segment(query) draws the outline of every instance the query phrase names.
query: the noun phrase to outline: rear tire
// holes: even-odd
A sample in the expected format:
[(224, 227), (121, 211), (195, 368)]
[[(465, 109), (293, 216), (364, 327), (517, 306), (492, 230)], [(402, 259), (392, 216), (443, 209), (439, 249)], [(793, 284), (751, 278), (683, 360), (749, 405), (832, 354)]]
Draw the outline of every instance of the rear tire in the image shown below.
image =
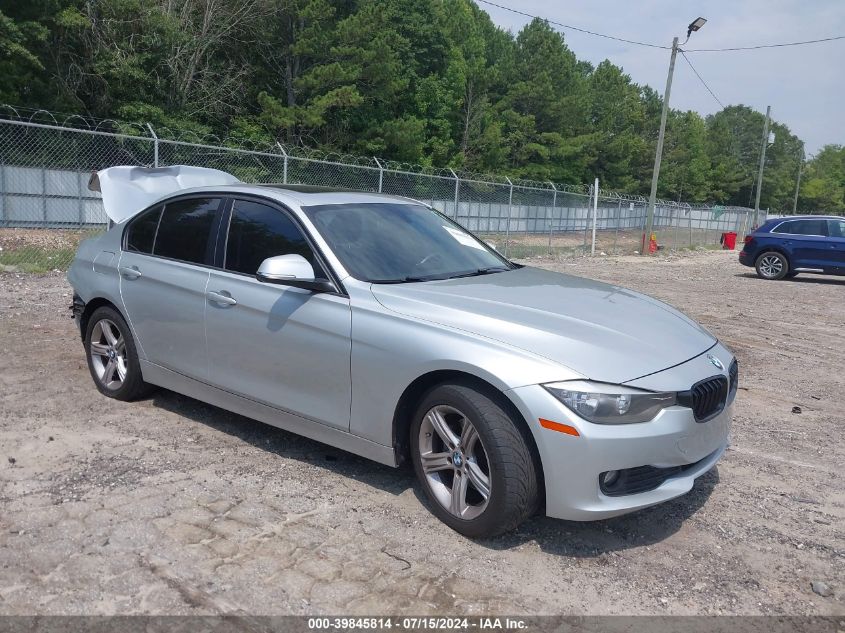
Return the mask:
[(143, 381), (136, 347), (130, 329), (118, 311), (112, 307), (104, 306), (95, 310), (88, 320), (84, 341), (84, 345), (90, 373), (98, 390), (105, 396), (123, 401), (135, 400), (147, 395), (155, 388)]
[(758, 277), (769, 280), (781, 280), (789, 274), (790, 268), (787, 258), (781, 253), (774, 251), (768, 251), (759, 255), (755, 263), (755, 267)]
[(453, 384), (444, 384), (434, 388), (424, 397), (417, 410), (411, 426), (410, 446), (414, 469), (428, 497), (433, 514), (454, 530), (468, 537), (491, 537), (513, 529), (530, 516), (538, 506), (538, 473), (530, 449), (515, 420), (488, 396), (472, 387)]

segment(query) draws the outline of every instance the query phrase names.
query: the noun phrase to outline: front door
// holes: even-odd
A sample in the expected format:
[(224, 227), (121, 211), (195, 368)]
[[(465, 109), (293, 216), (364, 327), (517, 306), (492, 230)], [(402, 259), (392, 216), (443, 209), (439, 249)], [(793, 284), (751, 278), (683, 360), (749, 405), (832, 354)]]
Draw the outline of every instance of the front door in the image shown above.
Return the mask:
[(804, 268), (816, 270), (822, 270), (830, 266), (828, 255), (827, 225), (824, 219), (803, 218), (785, 221), (773, 229), (773, 233), (780, 234), (784, 239), (783, 244), (790, 250), (792, 268)]
[(126, 239), (119, 264), (121, 297), (143, 357), (150, 362), (199, 380), (205, 380), (207, 376), (206, 346), (203, 328), (206, 290), (213, 250), (210, 239), (222, 198), (204, 197), (177, 200), (143, 213), (128, 225)]
[(220, 388), (324, 424), (348, 430), (351, 398), (350, 357), (351, 310), (348, 297), (259, 282), (254, 276), (261, 262), (268, 257), (287, 254), (300, 254), (312, 263), (317, 277), (326, 277), (323, 267), (300, 229), (287, 212), (270, 204), (251, 200), (235, 200), (231, 212), (222, 267), (211, 272), (207, 288), (205, 330), (208, 347), (210, 383)]

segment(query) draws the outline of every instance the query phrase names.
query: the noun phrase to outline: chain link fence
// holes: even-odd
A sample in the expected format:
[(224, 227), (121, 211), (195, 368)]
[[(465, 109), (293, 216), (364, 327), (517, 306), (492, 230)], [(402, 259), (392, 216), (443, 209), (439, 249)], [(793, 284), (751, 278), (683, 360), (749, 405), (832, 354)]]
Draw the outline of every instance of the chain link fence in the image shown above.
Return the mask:
[[(108, 222), (98, 193), (87, 190), (90, 172), (117, 165), (162, 166), (185, 164), (226, 170), (245, 182), (319, 185), (393, 194), (416, 199), (431, 205), (490, 242), (511, 258), (589, 254), (632, 254), (641, 250), (647, 204), (645, 198), (580, 186), (562, 185), (416, 167), (381, 160), (287, 150), (280, 144), (271, 149), (236, 147), (219, 140), (160, 138), (151, 126), (118, 126), (122, 130), (72, 127), (69, 121), (44, 123), (14, 117), (0, 120), (0, 271), (42, 272), (67, 268), (81, 239), (104, 230)], [(722, 232), (735, 231), (741, 239), (750, 228), (752, 210), (746, 208), (697, 206), (659, 201), (655, 211), (654, 231), (659, 247), (672, 250), (698, 247), (719, 248)]]

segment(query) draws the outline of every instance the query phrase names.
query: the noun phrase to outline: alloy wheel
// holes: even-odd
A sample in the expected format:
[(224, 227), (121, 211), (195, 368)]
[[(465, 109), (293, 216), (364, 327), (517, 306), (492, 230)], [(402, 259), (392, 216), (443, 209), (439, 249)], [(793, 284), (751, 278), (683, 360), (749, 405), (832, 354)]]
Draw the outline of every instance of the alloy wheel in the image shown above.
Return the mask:
[(765, 255), (761, 260), (759, 265), (761, 273), (768, 278), (774, 278), (781, 274), (784, 265), (782, 260), (779, 256), (771, 254), (773, 255)]
[(104, 387), (110, 390), (118, 390), (123, 384), (127, 375), (128, 361), (125, 340), (115, 323), (108, 319), (101, 319), (92, 327), (90, 345), (90, 358), (97, 378)]
[(439, 405), (430, 409), (423, 418), (420, 428), (418, 442), (421, 465), (426, 482), (436, 499), (450, 514), (465, 520), (471, 520), (482, 514), (487, 507), (491, 494), (491, 475), (488, 457), (476, 428), (463, 413), (451, 406)]

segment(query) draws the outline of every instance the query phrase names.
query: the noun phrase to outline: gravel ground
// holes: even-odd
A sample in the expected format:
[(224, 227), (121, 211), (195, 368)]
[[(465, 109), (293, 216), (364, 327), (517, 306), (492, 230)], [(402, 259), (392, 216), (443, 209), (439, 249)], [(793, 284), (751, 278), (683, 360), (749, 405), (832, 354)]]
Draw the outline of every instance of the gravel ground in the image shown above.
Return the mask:
[(595, 523), (574, 523), (536, 517), (514, 533), (493, 540), (471, 541), (452, 532), (429, 514), (409, 469), (393, 470), (163, 390), (144, 402), (125, 404), (99, 396), (88, 374), (80, 342), (68, 314), (71, 292), (63, 276), (0, 275), (0, 614), (343, 614), (506, 613), (521, 614), (800, 614), (845, 615), (845, 548), (841, 395), (845, 384), (845, 281), (807, 276), (786, 283), (754, 279), (729, 253), (697, 253), (688, 256), (642, 260), (634, 257), (529, 262), (632, 287), (670, 302), (702, 322), (738, 354), (742, 376), (731, 447), (719, 465), (682, 498), (633, 515)]

